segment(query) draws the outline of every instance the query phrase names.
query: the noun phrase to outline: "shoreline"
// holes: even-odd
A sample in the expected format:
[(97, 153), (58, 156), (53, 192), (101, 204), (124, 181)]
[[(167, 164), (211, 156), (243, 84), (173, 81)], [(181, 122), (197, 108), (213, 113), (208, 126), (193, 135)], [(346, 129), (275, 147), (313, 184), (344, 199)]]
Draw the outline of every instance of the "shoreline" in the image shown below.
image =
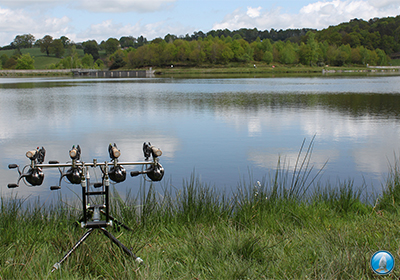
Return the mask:
[[(157, 68), (153, 68), (137, 70), (131, 70), (123, 69), (110, 71), (91, 69), (44, 69), (22, 70), (16, 70), (12, 69), (0, 70), (0, 77), (52, 76), (79, 76), (108, 77), (133, 77), (144, 76), (149, 77), (169, 75), (205, 75), (222, 74), (229, 75), (242, 74), (273, 75), (277, 74), (281, 75), (290, 74), (340, 74), (369, 73), (382, 73), (393, 74), (400, 73), (400, 66), (368, 66), (364, 68), (358, 67), (312, 67), (296, 66), (292, 67), (280, 66), (261, 65), (258, 67), (254, 66), (232, 67), (206, 67), (202, 68), (198, 67), (185, 67)], [(127, 73), (132, 72), (140, 73), (135, 75), (122, 75), (119, 73)], [(100, 75), (87, 75), (87, 73), (103, 73)], [(143, 76), (141, 72), (145, 73)], [(106, 72), (111, 74), (105, 74)]]

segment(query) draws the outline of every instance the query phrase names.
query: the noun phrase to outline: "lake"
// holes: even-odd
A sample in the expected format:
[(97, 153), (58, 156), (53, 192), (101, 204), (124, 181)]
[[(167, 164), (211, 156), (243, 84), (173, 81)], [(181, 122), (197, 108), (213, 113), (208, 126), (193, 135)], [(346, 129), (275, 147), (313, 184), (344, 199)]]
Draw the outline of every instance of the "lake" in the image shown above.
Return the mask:
[[(293, 170), (301, 145), (305, 141), (304, 151), (312, 141), (313, 146), (310, 164), (313, 168), (313, 175), (324, 166), (318, 181), (334, 185), (339, 181), (353, 180), (356, 187), (361, 187), (369, 193), (380, 193), (390, 165), (394, 163), (399, 154), (400, 118), (400, 76), (320, 76), (311, 77), (247, 78), (141, 78), (128, 79), (48, 78), (0, 78), (0, 190), (2, 196), (14, 195), (47, 199), (58, 195), (60, 191), (50, 191), (49, 186), (57, 184), (59, 171), (46, 169), (44, 183), (38, 187), (28, 187), (21, 183), (18, 189), (7, 189), (7, 183), (16, 183), (17, 171), (7, 169), (8, 163), (16, 163), (22, 166), (30, 162), (25, 156), (26, 151), (43, 146), (46, 150), (46, 160), (70, 161), (68, 152), (73, 145), (81, 145), (83, 162), (91, 162), (94, 158), (100, 161), (108, 161), (108, 143), (116, 143), (121, 151), (120, 161), (143, 161), (142, 144), (149, 141), (163, 151), (160, 161), (166, 170), (163, 181), (155, 184), (159, 191), (168, 186), (178, 190), (184, 181), (193, 174), (203, 182), (220, 190), (236, 189), (241, 181), (253, 183), (273, 173), (280, 159), (286, 169)], [(120, 192), (137, 191), (141, 178), (128, 176), (126, 181), (115, 186)], [(79, 186), (62, 184), (61, 194), (70, 196), (74, 190), (80, 193)], [(134, 169), (126, 167), (128, 172)]]

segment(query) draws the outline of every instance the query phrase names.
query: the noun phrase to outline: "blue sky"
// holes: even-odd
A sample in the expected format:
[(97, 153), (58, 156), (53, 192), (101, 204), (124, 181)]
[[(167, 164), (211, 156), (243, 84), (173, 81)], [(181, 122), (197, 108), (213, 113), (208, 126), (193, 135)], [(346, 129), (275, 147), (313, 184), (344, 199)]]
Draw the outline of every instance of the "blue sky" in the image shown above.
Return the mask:
[(31, 33), (37, 40), (49, 34), (55, 38), (66, 36), (75, 42), (80, 42), (93, 39), (100, 42), (111, 37), (118, 39), (122, 36), (132, 36), (137, 38), (142, 35), (149, 40), (159, 37), (163, 37), (167, 34), (181, 35), (192, 34), (196, 31), (207, 32), (214, 29), (225, 29), (236, 30), (242, 28), (255, 28), (262, 30), (296, 28), (312, 28), (321, 29), (357, 18), (367, 20), (376, 17), (384, 17), (400, 15), (400, 0), (294, 0), (212, 0), (96, 0), (38, 0), (34, 1), (24, 0), (0, 0), (0, 46), (8, 45), (13, 41), (16, 35)]

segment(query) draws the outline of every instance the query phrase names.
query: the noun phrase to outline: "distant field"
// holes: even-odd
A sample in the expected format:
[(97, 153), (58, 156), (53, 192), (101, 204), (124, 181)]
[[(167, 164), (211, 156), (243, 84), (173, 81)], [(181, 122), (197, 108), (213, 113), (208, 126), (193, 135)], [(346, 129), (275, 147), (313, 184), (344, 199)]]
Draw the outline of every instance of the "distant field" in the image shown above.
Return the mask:
[[(53, 55), (48, 56), (40, 51), (40, 48), (28, 48), (26, 49), (21, 49), (22, 54), (24, 54), (28, 53), (32, 56), (33, 56), (35, 61), (34, 65), (35, 69), (44, 69), (48, 68), (51, 64), (54, 64), (60, 61), (60, 58), (58, 58)], [(15, 50), (0, 50), (0, 56), (4, 54), (6, 54), (10, 58), (13, 54)], [(77, 49), (76, 51), (81, 58), (84, 54), (83, 49)], [(104, 53), (100, 52), (99, 52), (101, 56), (105, 55)], [(67, 57), (68, 53), (66, 50), (65, 57), (66, 55)]]
[(391, 60), (392, 67), (393, 66), (400, 66), (400, 59), (395, 59)]

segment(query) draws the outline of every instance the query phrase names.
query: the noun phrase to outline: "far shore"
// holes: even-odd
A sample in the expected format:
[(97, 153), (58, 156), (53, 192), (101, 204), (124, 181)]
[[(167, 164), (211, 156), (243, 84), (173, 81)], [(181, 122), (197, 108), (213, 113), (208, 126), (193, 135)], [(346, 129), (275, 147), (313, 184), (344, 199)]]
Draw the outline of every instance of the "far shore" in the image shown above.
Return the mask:
[[(400, 73), (400, 66), (381, 66), (347, 67), (328, 67), (330, 66), (320, 67), (294, 66), (254, 65), (248, 66), (231, 67), (227, 66), (201, 67), (195, 67), (175, 66), (160, 68), (146, 68), (138, 70), (118, 69), (109, 72), (124, 71), (142, 71), (146, 70), (151, 72), (158, 76), (169, 75), (190, 75), (231, 74), (237, 75), (238, 74), (296, 74), (325, 74), (336, 73), (340, 74), (365, 73), (380, 73), (395, 74)], [(35, 76), (70, 76), (77, 72), (87, 72), (106, 71), (108, 70), (86, 69), (43, 69), (21, 70), (5, 69), (0, 71), (0, 76), (7, 77), (14, 76), (18, 77)]]

